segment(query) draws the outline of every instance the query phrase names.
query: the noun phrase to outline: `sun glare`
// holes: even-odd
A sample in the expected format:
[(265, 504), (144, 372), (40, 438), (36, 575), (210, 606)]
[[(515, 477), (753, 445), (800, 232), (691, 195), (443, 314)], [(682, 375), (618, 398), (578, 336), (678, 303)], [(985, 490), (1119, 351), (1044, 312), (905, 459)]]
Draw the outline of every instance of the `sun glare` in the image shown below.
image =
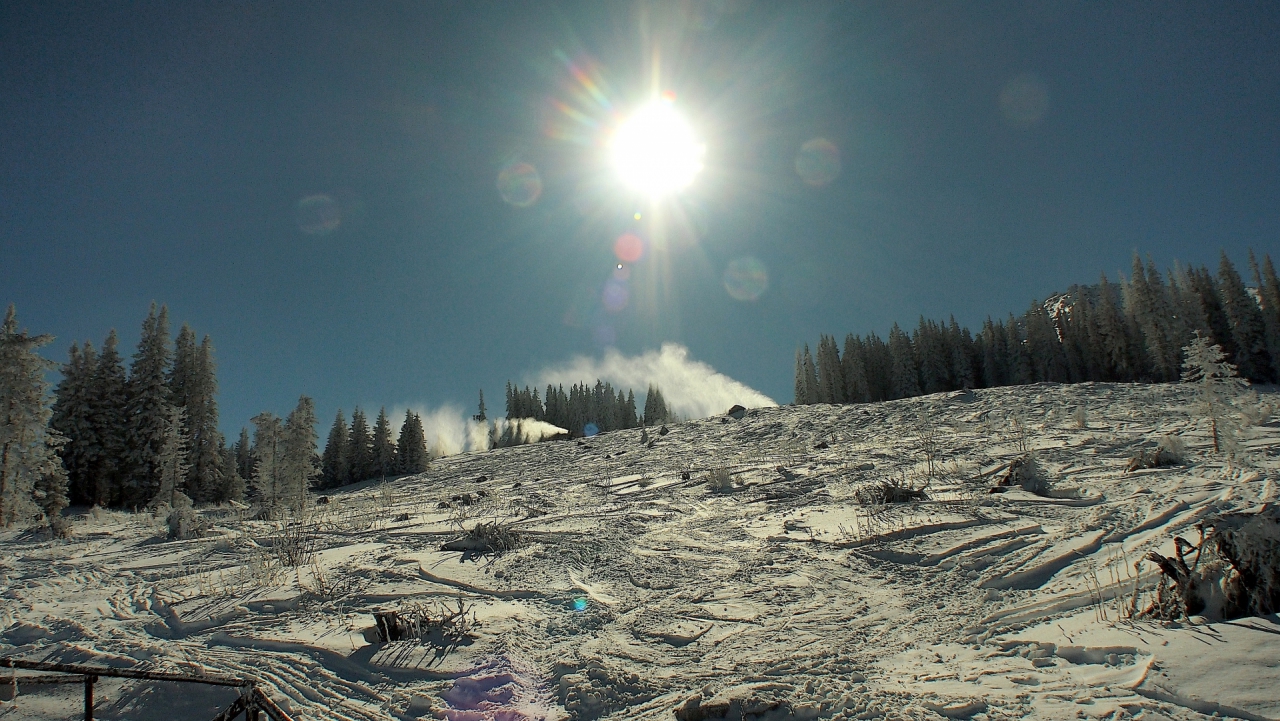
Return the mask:
[(669, 102), (657, 102), (641, 108), (626, 120), (617, 130), (611, 141), (612, 160), (624, 183), (651, 196), (661, 196), (679, 191), (687, 187), (702, 168), (705, 146), (695, 138), (692, 128), (684, 118), (679, 115)]

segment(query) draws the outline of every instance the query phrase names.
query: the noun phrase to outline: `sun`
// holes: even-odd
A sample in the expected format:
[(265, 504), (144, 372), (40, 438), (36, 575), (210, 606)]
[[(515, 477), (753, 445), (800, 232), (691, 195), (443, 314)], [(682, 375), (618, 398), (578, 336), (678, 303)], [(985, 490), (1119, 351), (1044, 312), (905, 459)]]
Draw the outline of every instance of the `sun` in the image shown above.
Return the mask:
[(698, 141), (691, 126), (669, 102), (660, 101), (642, 107), (620, 125), (611, 140), (610, 147), (613, 163), (623, 182), (630, 187), (655, 197), (671, 194), (687, 188), (702, 169), (706, 146)]

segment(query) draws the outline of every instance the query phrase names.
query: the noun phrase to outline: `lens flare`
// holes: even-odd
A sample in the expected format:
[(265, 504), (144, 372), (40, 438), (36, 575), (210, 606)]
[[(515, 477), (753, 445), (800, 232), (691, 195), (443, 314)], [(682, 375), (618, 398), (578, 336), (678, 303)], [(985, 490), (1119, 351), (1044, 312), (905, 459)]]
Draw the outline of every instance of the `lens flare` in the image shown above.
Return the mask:
[(723, 275), (723, 284), (730, 296), (735, 300), (747, 302), (758, 300), (766, 291), (769, 284), (767, 268), (763, 262), (752, 256), (746, 256), (730, 261)]
[(823, 138), (815, 138), (803, 143), (795, 159), (795, 168), (802, 181), (811, 186), (818, 187), (831, 183), (841, 172), (841, 162), (839, 149), (831, 142)]
[(536, 203), (542, 193), (542, 181), (535, 167), (527, 163), (520, 162), (509, 165), (501, 170), (497, 179), (497, 185), (504, 202), (519, 208), (527, 208)]
[[(587, 423), (583, 429), (583, 436), (592, 437), (598, 434), (599, 430), (597, 425), (593, 423)], [(586, 606), (586, 598), (579, 598), (574, 601), (575, 610), (585, 610)]]
[(1000, 94), (999, 101), (1001, 112), (1006, 122), (1011, 126), (1025, 128), (1041, 122), (1046, 115), (1049, 107), (1049, 95), (1047, 85), (1035, 74), (1028, 72), (1014, 77), (1005, 85)]
[(633, 233), (625, 233), (616, 239), (614, 246), (614, 252), (616, 257), (621, 261), (625, 263), (634, 263), (638, 261), (643, 257), (645, 250), (645, 244), (642, 238)]
[(318, 194), (305, 197), (297, 203), (297, 223), (300, 230), (304, 233), (311, 235), (326, 235), (336, 230), (341, 225), (341, 210), (338, 204), (330, 196), (323, 194)]
[(672, 103), (656, 102), (641, 108), (622, 123), (611, 140), (610, 147), (614, 166), (624, 182), (635, 189), (654, 196), (659, 196), (680, 191), (689, 186), (697, 174), (702, 170), (706, 146), (698, 142), (689, 124), (675, 109)]
[(627, 306), (629, 299), (629, 291), (625, 283), (615, 279), (611, 279), (606, 282), (604, 290), (602, 294), (602, 302), (606, 310), (612, 313), (616, 313), (622, 310)]

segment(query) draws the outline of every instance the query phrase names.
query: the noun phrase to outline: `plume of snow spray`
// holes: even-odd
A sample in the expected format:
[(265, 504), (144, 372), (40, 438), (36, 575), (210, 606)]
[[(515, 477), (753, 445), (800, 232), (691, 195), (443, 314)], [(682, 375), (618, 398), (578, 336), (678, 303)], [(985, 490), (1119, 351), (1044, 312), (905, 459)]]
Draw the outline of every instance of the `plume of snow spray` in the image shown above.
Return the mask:
[(597, 378), (618, 388), (634, 390), (640, 402), (650, 384), (661, 388), (669, 409), (685, 419), (701, 418), (724, 412), (737, 403), (747, 408), (777, 406), (771, 398), (717, 371), (708, 364), (690, 359), (688, 349), (680, 345), (668, 343), (656, 351), (651, 350), (637, 356), (626, 356), (615, 349), (608, 349), (602, 358), (577, 356), (562, 364), (544, 368), (534, 376), (539, 387), (549, 384), (569, 386), (582, 381), (592, 385)]

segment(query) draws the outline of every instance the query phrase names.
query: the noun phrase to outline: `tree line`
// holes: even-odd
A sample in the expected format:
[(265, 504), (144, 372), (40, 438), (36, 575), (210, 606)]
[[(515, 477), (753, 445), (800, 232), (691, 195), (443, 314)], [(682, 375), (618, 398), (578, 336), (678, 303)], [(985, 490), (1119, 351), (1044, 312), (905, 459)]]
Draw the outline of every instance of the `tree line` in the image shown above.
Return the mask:
[(385, 407), (381, 408), (371, 432), (362, 409), (355, 407), (350, 425), (346, 422), (342, 409), (338, 411), (328, 436), (321, 460), (320, 488), (332, 488), (375, 478), (418, 473), (426, 470), (430, 459), (421, 418), (417, 413), (407, 410), (399, 432), (398, 440), (393, 440), (391, 426)]
[[(608, 383), (598, 379), (593, 386), (583, 383), (575, 384), (566, 392), (562, 385), (546, 387), (545, 395), (541, 396), (537, 388), (519, 388), (508, 381), (506, 385), (506, 416), (508, 420), (530, 418), (545, 422), (568, 430), (573, 437), (588, 435), (589, 426), (594, 427), (595, 433), (657, 425), (675, 420), (674, 414), (670, 411), (660, 388), (649, 385), (642, 410), (638, 408), (634, 392), (629, 388), (625, 394)], [(485, 421), (483, 393), (481, 393), (477, 421)]]
[(1113, 283), (1103, 274), (1098, 285), (1076, 286), (1043, 302), (1035, 301), (1025, 313), (1002, 320), (987, 319), (976, 335), (958, 324), (953, 315), (947, 323), (922, 319), (910, 334), (894, 323), (885, 341), (872, 332), (865, 337), (849, 334), (840, 349), (834, 336), (821, 336), (814, 354), (807, 344), (796, 355), (794, 392), (796, 404), (873, 402), (967, 388), (1004, 386), (1040, 382), (1129, 381), (1162, 382), (1179, 380), (1184, 347), (1199, 333), (1218, 346), (1243, 377), (1256, 383), (1280, 380), (1280, 283), (1269, 255), (1260, 264), (1251, 250), (1248, 257), (1255, 287), (1249, 289), (1224, 251), (1217, 272), (1175, 264), (1166, 281), (1150, 259), (1145, 263), (1135, 254), (1131, 276)]
[(72, 343), (51, 401), (44, 373), (58, 365), (39, 357), (35, 351), (53, 339), (18, 331), (15, 309), (10, 305), (0, 337), (0, 400), (9, 411), (0, 420), (5, 465), (0, 476), (0, 524), (29, 520), (34, 503), (52, 526), (58, 523), (57, 513), (70, 504), (125, 508), (184, 507), (249, 499), (269, 510), (301, 504), (318, 473), (314, 403), (304, 395), (285, 420), (266, 411), (253, 418), (254, 438), (243, 428), (237, 442), (229, 447), (219, 428), (216, 370), (212, 340), (206, 335), (198, 343), (196, 333), (185, 323), (171, 344), (167, 307), (153, 304), (142, 326), (141, 338), (126, 372), (114, 328), (108, 333), (99, 351), (92, 342)]

